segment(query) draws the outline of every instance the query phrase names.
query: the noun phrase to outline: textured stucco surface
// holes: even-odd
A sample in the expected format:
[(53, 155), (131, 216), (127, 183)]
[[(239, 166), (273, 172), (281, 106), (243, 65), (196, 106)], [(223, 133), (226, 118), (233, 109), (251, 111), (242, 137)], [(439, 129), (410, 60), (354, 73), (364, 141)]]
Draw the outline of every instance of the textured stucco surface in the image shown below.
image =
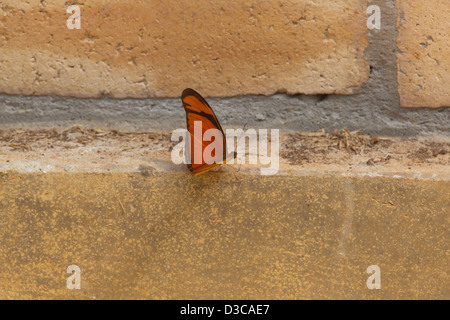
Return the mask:
[(398, 60), (398, 78), (400, 99), (402, 106), (409, 107), (450, 107), (450, 7), (448, 2), (436, 0), (423, 1), (399, 0), (399, 33), (397, 44), (399, 49)]
[[(428, 299), (449, 298), (448, 265), (449, 182), (378, 178), (360, 178), (301, 176), (285, 176), (269, 177), (215, 173), (194, 177), (187, 173), (142, 175), (134, 173), (112, 174), (76, 173), (26, 174), (9, 173), (0, 175), (0, 298), (79, 298), (102, 299), (114, 298), (195, 299), (277, 299), (326, 298), (396, 299), (407, 298)], [(66, 270), (69, 265), (78, 265), (81, 269), (81, 290), (66, 289)], [(381, 269), (381, 290), (368, 290), (366, 268), (377, 264)]]
[(350, 94), (368, 79), (369, 68), (363, 52), (367, 45), (365, 0), (328, 1), (286, 0), (265, 1), (181, 0), (149, 1), (136, 0), (116, 1), (85, 0), (76, 2), (81, 11), (81, 29), (69, 30), (66, 25), (68, 1), (62, 0), (32, 1), (19, 2), (7, 0), (0, 5), (0, 43), (1, 65), (0, 92), (12, 94), (96, 97), (107, 95), (118, 97), (177, 97), (188, 83), (209, 96), (226, 96), (244, 94), (272, 94), (279, 91), (295, 94)]

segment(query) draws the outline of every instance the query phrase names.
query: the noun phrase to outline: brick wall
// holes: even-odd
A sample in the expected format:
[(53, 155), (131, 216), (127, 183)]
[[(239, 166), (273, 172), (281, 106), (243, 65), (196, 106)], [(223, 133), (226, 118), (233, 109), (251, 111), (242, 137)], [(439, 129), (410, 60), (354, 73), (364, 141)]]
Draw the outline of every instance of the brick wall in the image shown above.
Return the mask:
[(431, 107), (450, 106), (450, 2), (436, 0), (418, 1), (410, 0), (398, 0), (399, 12), (398, 63), (398, 71), (399, 93), (402, 105), (414, 107), (427, 106)]
[[(263, 94), (268, 95), (278, 92), (293, 94), (354, 94), (369, 78), (369, 62), (364, 52), (368, 44), (367, 14), (368, 0), (315, 1), (297, 0), (235, 1), (213, 0), (120, 1), (80, 0), (35, 0), (23, 1), (3, 0), (0, 7), (0, 92), (10, 94), (98, 97), (108, 95), (118, 98), (177, 97), (185, 87), (194, 87), (207, 96), (225, 96)], [(448, 6), (437, 0), (422, 2), (407, 0), (398, 0), (398, 91), (402, 107), (431, 107), (450, 106), (450, 58)], [(78, 5), (81, 12), (81, 29), (69, 29), (66, 24), (71, 14), (66, 12), (68, 5)]]

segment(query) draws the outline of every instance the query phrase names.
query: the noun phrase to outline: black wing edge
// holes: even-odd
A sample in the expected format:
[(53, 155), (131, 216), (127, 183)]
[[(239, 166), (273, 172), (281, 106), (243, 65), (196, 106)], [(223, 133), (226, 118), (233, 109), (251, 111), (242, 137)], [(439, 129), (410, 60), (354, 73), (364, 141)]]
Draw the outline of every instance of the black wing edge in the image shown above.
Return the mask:
[[(181, 97), (183, 104), (184, 105), (185, 105), (184, 101), (183, 101), (185, 97), (190, 95), (194, 96), (211, 110), (212, 116), (208, 114), (200, 114), (203, 116), (207, 118), (217, 126), (225, 137), (225, 134), (222, 128), (218, 119), (213, 110), (206, 100), (196, 91), (195, 90), (190, 88), (186, 88), (183, 92)], [(195, 113), (194, 111), (190, 111), (185, 108), (186, 114), (186, 119), (187, 117), (187, 113), (190, 112)]]

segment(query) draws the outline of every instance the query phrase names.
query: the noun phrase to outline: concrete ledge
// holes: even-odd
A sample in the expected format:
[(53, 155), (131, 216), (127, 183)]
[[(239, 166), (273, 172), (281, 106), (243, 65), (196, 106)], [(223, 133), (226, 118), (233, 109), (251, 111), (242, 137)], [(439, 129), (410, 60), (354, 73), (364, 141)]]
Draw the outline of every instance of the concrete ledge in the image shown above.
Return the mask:
[[(450, 183), (386, 178), (358, 178), (302, 176), (237, 176), (221, 173), (213, 173), (195, 178), (183, 173), (153, 175), (76, 173), (25, 174), (9, 173), (0, 177), (1, 226), (0, 279), (0, 298), (37, 299), (71, 298), (106, 299), (148, 298), (153, 299), (301, 299), (305, 298), (398, 299), (429, 299), (448, 298), (448, 216)], [(81, 290), (66, 289), (66, 269), (71, 264), (81, 268)], [(371, 264), (381, 267), (381, 290), (368, 290), (366, 270)]]
[[(296, 163), (296, 146), (289, 143), (290, 136), (283, 138), (282, 161), (279, 175), (262, 177), (246, 165), (236, 172), (229, 168), (195, 177), (185, 169), (168, 163), (166, 135), (153, 133), (131, 133), (74, 128), (64, 131), (17, 131), (12, 135), (2, 131), (0, 146), (0, 299), (39, 299), (271, 299), (338, 298), (361, 299), (448, 299), (448, 216), (450, 205), (450, 177), (447, 144), (440, 145), (435, 154), (427, 152), (425, 142), (412, 141), (424, 155), (422, 163), (404, 162), (410, 168), (398, 166), (399, 154), (392, 153), (391, 160), (373, 158), (375, 147), (362, 153), (330, 147), (330, 155), (312, 151), (320, 134), (298, 134), (292, 138), (303, 145), (301, 161)], [(75, 264), (81, 269), (81, 290), (70, 290), (66, 287), (67, 267)], [(366, 268), (375, 264), (381, 268), (381, 290), (368, 290)], [(391, 146), (394, 150), (409, 141), (403, 139), (399, 144), (392, 138)], [(391, 152), (382, 142), (377, 148), (379, 154)]]

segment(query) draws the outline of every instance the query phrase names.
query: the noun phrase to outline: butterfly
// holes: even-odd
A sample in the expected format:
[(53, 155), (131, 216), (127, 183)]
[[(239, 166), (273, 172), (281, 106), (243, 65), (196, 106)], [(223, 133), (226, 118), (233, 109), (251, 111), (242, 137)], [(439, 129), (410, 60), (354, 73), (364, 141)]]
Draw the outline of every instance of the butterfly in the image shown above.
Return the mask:
[[(223, 130), (217, 118), (212, 109), (203, 97), (193, 89), (188, 88), (183, 91), (181, 98), (186, 114), (187, 129), (189, 133), (189, 145), (186, 149), (187, 166), (194, 175), (202, 174), (221, 165), (226, 163), (227, 158), (236, 158), (236, 152), (227, 154), (226, 138)], [(218, 135), (214, 135), (214, 141), (211, 137), (211, 141), (204, 141), (205, 133), (211, 129), (215, 129)], [(211, 149), (213, 141), (215, 146), (220, 146)]]

